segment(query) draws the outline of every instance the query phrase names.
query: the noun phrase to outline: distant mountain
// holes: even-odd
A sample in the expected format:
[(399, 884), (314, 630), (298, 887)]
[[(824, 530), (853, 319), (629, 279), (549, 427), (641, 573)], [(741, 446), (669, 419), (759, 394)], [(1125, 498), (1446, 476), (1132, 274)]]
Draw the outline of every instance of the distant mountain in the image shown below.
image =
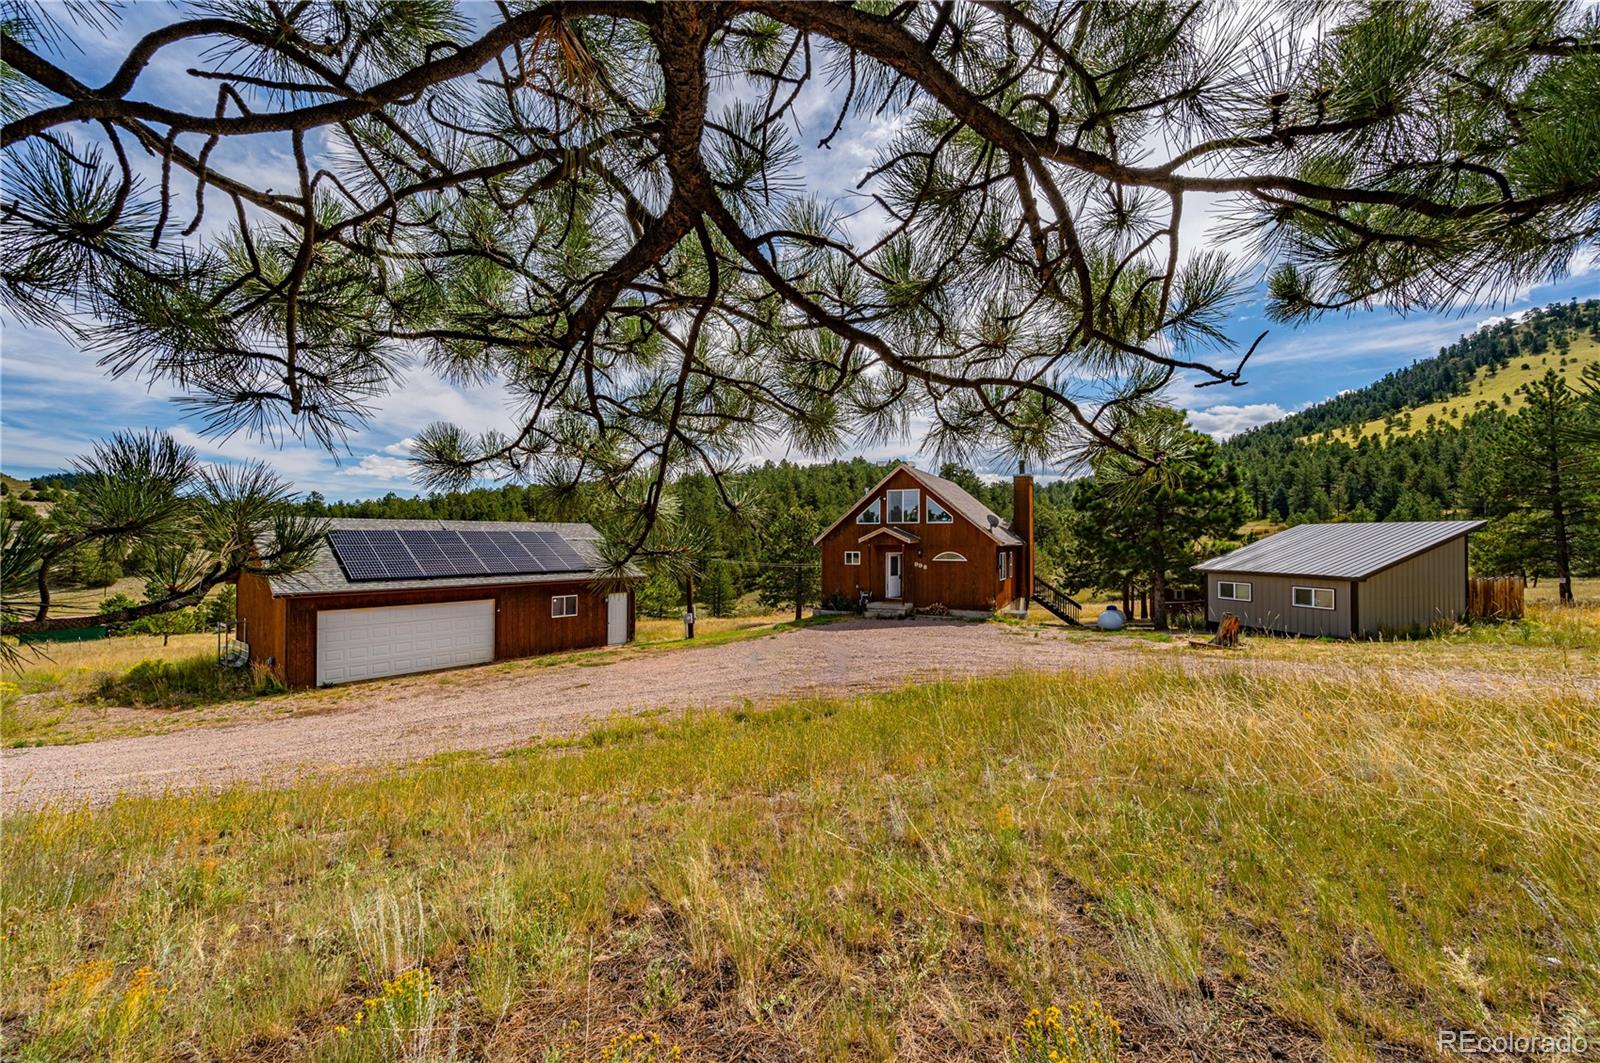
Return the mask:
[(1229, 445), (1238, 452), (1253, 450), (1266, 439), (1355, 443), (1362, 436), (1390, 437), (1460, 424), (1467, 416), (1490, 409), (1513, 410), (1522, 403), (1516, 389), (1554, 367), (1574, 380), (1585, 364), (1600, 363), (1600, 299), (1554, 304), (1480, 329), (1441, 349), (1436, 356), (1420, 359), (1363, 388), (1350, 391), (1279, 420), (1235, 436)]
[(1485, 503), (1480, 493), (1489, 451), (1484, 443), (1500, 418), (1522, 405), (1519, 387), (1553, 369), (1574, 380), (1587, 364), (1600, 364), (1600, 298), (1548, 306), (1480, 329), (1429, 357), (1389, 374), (1378, 381), (1233, 437), (1223, 447), (1238, 467), (1260, 517), (1269, 522), (1344, 519), (1367, 520), (1419, 520), (1451, 515), (1482, 515)]

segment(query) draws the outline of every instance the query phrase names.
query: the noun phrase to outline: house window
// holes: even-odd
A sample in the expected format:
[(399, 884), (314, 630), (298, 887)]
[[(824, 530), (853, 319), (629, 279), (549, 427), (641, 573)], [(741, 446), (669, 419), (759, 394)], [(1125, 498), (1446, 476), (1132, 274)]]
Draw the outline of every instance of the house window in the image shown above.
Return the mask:
[(1331, 610), (1335, 608), (1335, 593), (1333, 589), (1295, 586), (1292, 590), (1292, 604), (1297, 607), (1314, 609)]
[(918, 523), (920, 519), (920, 490), (913, 489), (887, 491), (888, 507), (888, 522), (893, 523)]
[(861, 553), (858, 551), (846, 551), (844, 554), (844, 564), (847, 566), (858, 566), (861, 561)]
[(946, 524), (953, 523), (953, 515), (930, 496), (927, 500), (926, 505), (927, 510), (926, 521), (930, 524)]
[(858, 524), (876, 525), (881, 523), (882, 517), (882, 498), (874, 498), (861, 512), (856, 519)]
[[(966, 562), (967, 558), (963, 555), (954, 551), (944, 551), (934, 556), (932, 560), (936, 562)], [(931, 503), (930, 505), (930, 521), (931, 519)]]
[(552, 597), (551, 616), (555, 618), (573, 617), (577, 615), (577, 595), (561, 595)]
[(1248, 582), (1237, 582), (1219, 581), (1217, 585), (1217, 595), (1219, 599), (1247, 602), (1252, 601), (1252, 585)]
[(1000, 551), (998, 554), (997, 569), (998, 578), (1002, 581), (1010, 577), (1010, 554), (1006, 551)]

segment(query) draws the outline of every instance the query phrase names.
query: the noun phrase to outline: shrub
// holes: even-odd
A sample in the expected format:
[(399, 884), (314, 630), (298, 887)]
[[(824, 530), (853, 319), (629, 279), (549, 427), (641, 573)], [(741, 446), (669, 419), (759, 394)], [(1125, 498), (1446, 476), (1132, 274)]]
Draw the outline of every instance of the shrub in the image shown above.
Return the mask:
[(124, 593), (115, 593), (102, 600), (98, 607), (98, 614), (104, 615), (138, 605), (138, 600)]
[(279, 680), (267, 668), (235, 669), (222, 667), (211, 654), (201, 654), (173, 661), (151, 659), (140, 662), (120, 676), (107, 676), (101, 681), (96, 693), (101, 701), (145, 707), (182, 707), (230, 699), (275, 694), (284, 689)]

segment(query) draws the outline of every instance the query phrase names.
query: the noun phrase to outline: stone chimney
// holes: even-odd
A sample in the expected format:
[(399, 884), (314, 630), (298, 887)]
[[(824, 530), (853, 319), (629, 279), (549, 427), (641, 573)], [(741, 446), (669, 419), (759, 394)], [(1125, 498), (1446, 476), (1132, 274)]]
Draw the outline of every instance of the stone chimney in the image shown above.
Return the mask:
[(1017, 587), (1025, 605), (1032, 595), (1034, 575), (1034, 505), (1033, 478), (1020, 472), (1013, 477), (1013, 516), (1011, 522), (1011, 530), (1020, 537), (1024, 543), (1017, 568)]

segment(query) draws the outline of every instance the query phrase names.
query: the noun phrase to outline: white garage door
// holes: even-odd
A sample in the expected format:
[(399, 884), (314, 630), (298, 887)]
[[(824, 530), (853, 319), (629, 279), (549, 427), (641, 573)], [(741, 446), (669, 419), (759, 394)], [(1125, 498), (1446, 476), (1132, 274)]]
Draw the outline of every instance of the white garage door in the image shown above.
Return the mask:
[(487, 662), (494, 659), (495, 627), (495, 601), (483, 600), (407, 606), (319, 611), (317, 621), (317, 684), (323, 685)]

